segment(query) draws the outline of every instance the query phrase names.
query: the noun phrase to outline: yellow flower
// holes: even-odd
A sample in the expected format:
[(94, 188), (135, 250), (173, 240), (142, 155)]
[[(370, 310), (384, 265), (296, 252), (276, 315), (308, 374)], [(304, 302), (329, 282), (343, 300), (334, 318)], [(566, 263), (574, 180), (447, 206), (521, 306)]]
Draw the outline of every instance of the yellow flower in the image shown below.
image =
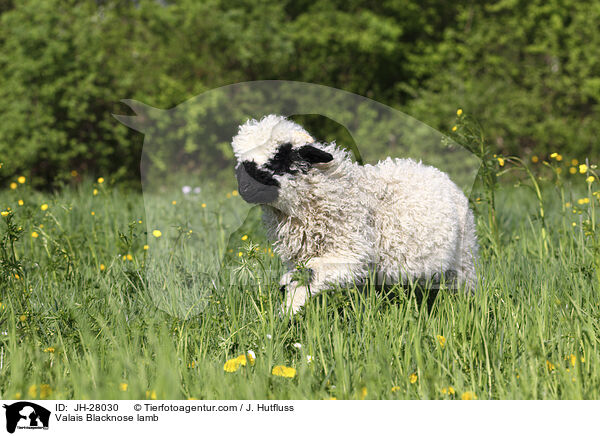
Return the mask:
[(239, 251), (241, 252), (238, 252), (238, 257), (242, 257), (243, 256), (243, 252)]
[(21, 322), (25, 322), (27, 318), (27, 316), (23, 314), (23, 315), (20, 316), (19, 319)]
[(593, 183), (595, 181), (595, 177), (593, 176), (589, 176), (586, 180), (586, 182), (591, 183)]
[(555, 152), (551, 154), (550, 157), (551, 158), (556, 158), (558, 155), (559, 154)]
[(36, 398), (37, 396), (37, 385), (31, 385), (28, 389), (28, 396), (32, 398)]
[(582, 198), (577, 201), (579, 205), (588, 204), (589, 202), (589, 198), (585, 197), (587, 198)]
[(17, 392), (16, 394), (15, 392), (14, 399), (18, 400), (21, 399), (22, 395), (20, 392)]
[(575, 158), (574, 157), (571, 161), (571, 165), (576, 166), (578, 165), (579, 161)]
[(238, 194), (239, 194), (237, 190), (233, 190), (232, 192), (232, 196), (238, 196)]
[(576, 222), (572, 222), (572, 226), (575, 227), (577, 226)]
[(557, 174), (561, 174), (562, 172), (562, 168), (557, 168), (556, 170)]
[(240, 366), (246, 366), (247, 361), (246, 356), (247, 355), (241, 355), (237, 357), (232, 359), (227, 360), (223, 367), (224, 371), (229, 372), (234, 372), (238, 370)]
[(19, 184), (24, 184), (26, 182), (26, 178), (23, 176), (19, 176), (17, 180)]
[(454, 395), (455, 393), (455, 391), (453, 387), (451, 386), (447, 387), (445, 387), (441, 389), (441, 393), (444, 394)]
[(360, 399), (363, 400), (365, 399), (368, 393), (368, 391), (366, 387), (362, 387), (361, 390), (360, 395)]
[(583, 174), (587, 173), (588, 169), (587, 165), (586, 164), (582, 164), (580, 165), (579, 166), (579, 171), (582, 175)]
[(142, 220), (138, 220), (138, 223), (141, 224), (142, 224)]
[(576, 174), (577, 172), (577, 168), (573, 166), (574, 167), (570, 167), (569, 169), (569, 173), (572, 174)]
[(572, 206), (570, 202), (566, 202), (565, 205), (566, 208), (570, 208)]
[(104, 271), (106, 267), (105, 266), (104, 264), (100, 264), (100, 270), (103, 271)]
[(49, 397), (52, 393), (52, 390), (49, 384), (41, 384), (40, 387), (40, 399), (45, 399)]
[(534, 163), (537, 163), (539, 161), (539, 157), (535, 155), (531, 157), (531, 161)]
[(17, 183), (13, 182), (10, 184), (10, 188), (13, 190), (17, 189)]
[(246, 355), (248, 362), (252, 365), (254, 365), (256, 358), (256, 356), (253, 350), (248, 350), (246, 354)]
[(128, 387), (128, 384), (126, 383), (120, 383), (119, 388), (120, 390), (124, 392), (127, 391)]
[(452, 129), (453, 133), (454, 132), (457, 130), (457, 126), (453, 126)]
[(416, 382), (418, 378), (417, 374), (415, 373), (413, 373), (409, 376), (409, 380), (411, 384), (417, 383)]
[(24, 204), (24, 201), (21, 199), (18, 200), (18, 205), (21, 206), (25, 205)]
[(500, 157), (497, 158), (499, 164), (501, 167), (504, 166), (505, 162), (504, 158)]
[(147, 390), (146, 393), (146, 398), (149, 399), (156, 400), (157, 398), (155, 390)]
[(46, 211), (47, 210), (49, 206), (46, 204), (42, 204), (40, 208), (42, 211)]
[(394, 386), (391, 388), (391, 392), (394, 393), (400, 390), (401, 388), (398, 386)]
[(201, 206), (202, 208), (206, 208), (206, 203), (202, 203)]
[(231, 193), (227, 193), (226, 196), (226, 198), (231, 198)]
[(48, 347), (43, 350), (43, 351), (47, 353), (53, 353), (55, 352), (55, 348), (53, 347)]
[(296, 374), (296, 369), (293, 368), (280, 365), (278, 365), (272, 368), (272, 375), (288, 378), (294, 378)]
[(148, 245), (144, 245), (143, 248), (145, 251), (149, 249), (149, 246)]
[(133, 260), (133, 256), (131, 254), (127, 254), (126, 257), (127, 260), (131, 261)]
[(575, 366), (576, 362), (576, 356), (573, 354), (567, 357), (567, 359), (568, 361), (569, 359), (571, 366)]
[(98, 193), (99, 192), (98, 189), (94, 189), (93, 191), (93, 195), (96, 196)]
[(91, 211), (91, 215), (94, 216), (95, 216), (95, 212), (93, 211)]
[(244, 241), (248, 239), (248, 235), (243, 235), (241, 238), (242, 241)]
[(172, 202), (172, 205), (176, 205), (177, 203), (174, 199)]
[(162, 232), (159, 230), (154, 230), (152, 233), (154, 237), (158, 238), (162, 236)]
[(558, 154), (556, 157), (556, 160), (560, 162), (560, 160), (561, 162), (563, 158), (562, 155)]
[(476, 394), (474, 392), (468, 391), (466, 392), (464, 392), (461, 397), (462, 400), (476, 400), (477, 398)]
[(76, 177), (78, 176), (78, 172), (76, 170), (72, 170), (70, 173), (72, 177)]
[(0, 215), (3, 217), (5, 217), (9, 215), (9, 212), (7, 211), (2, 211), (1, 213), (0, 211)]
[(446, 339), (445, 337), (441, 335), (437, 335), (437, 339), (441, 347), (443, 348), (445, 347)]
[(456, 113), (458, 115), (456, 116), (461, 116), (463, 112), (463, 110), (459, 108)]
[(552, 371), (556, 369), (556, 366), (553, 364), (548, 360), (547, 359), (546, 364), (548, 371)]
[(103, 177), (99, 177), (97, 180), (98, 183), (101, 184), (105, 182), (103, 181), (105, 181)]

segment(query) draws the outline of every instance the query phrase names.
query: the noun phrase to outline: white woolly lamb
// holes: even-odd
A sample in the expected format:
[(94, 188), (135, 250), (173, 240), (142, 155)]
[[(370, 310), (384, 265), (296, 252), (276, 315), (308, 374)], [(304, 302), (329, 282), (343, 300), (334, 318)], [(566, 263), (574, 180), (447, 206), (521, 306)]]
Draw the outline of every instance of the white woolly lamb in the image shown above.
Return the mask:
[[(375, 165), (359, 165), (351, 160), (349, 154), (334, 143), (320, 144), (300, 126), (280, 116), (269, 115), (260, 120), (250, 120), (240, 127), (231, 144), (238, 162), (236, 169), (240, 194), (245, 201), (262, 204), (264, 221), (270, 239), (274, 241), (275, 250), (289, 270), (281, 279), (281, 284), (287, 288), (286, 305), (294, 313), (301, 308), (308, 297), (336, 284), (342, 286), (365, 282), (372, 270), (385, 283), (404, 283), (414, 280), (438, 280), (450, 276), (467, 292), (474, 292), (476, 279), (474, 264), (477, 252), (474, 218), (464, 194), (444, 172), (410, 159), (387, 159)], [(303, 264), (311, 270), (309, 286), (300, 285), (292, 279), (295, 265)]]

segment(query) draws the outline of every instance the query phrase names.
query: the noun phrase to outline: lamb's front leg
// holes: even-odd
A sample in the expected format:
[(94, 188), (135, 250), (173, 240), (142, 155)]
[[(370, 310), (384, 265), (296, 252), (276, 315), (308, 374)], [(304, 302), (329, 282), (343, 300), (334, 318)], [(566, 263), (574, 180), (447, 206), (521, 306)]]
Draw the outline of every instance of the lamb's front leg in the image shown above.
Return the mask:
[(350, 285), (365, 279), (368, 273), (367, 266), (364, 262), (359, 261), (358, 259), (331, 255), (310, 259), (305, 265), (309, 272), (308, 285), (302, 284), (294, 280), (294, 270), (283, 275), (279, 283), (286, 289), (286, 294), (285, 311), (294, 314), (298, 312), (303, 306), (310, 295), (315, 295), (323, 290), (336, 285)]

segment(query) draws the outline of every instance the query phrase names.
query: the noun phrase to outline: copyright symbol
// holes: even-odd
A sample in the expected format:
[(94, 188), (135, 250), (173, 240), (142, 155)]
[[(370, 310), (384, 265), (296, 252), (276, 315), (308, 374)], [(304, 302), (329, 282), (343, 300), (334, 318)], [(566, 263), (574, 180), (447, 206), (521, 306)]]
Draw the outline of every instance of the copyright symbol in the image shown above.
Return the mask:
[(135, 404), (134, 406), (134, 410), (137, 411), (141, 411), (142, 407), (140, 404)]

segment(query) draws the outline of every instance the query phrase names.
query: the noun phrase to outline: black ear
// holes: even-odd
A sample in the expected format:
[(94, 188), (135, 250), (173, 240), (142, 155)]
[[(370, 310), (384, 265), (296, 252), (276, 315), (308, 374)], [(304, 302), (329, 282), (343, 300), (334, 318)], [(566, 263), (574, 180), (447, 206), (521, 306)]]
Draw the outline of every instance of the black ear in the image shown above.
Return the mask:
[(310, 163), (325, 163), (329, 162), (334, 159), (331, 154), (326, 152), (311, 145), (305, 145), (299, 149), (299, 154), (302, 159)]

